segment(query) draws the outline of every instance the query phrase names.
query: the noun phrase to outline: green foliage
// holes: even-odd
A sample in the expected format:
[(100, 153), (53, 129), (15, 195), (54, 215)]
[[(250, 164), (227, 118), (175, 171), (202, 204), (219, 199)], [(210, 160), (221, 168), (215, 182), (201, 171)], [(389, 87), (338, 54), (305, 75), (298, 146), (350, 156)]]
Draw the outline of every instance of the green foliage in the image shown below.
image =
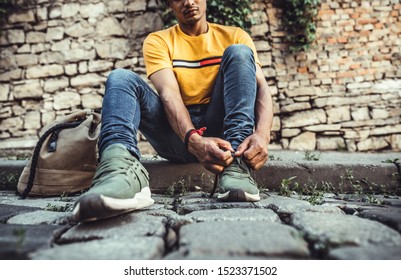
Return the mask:
[(0, 19), (5, 17), (7, 14), (18, 11), (24, 9), (33, 4), (34, 4), (35, 0), (17, 0), (19, 1), (11, 0), (0, 0)]
[(172, 197), (178, 198), (179, 197), (184, 195), (188, 192), (186, 180), (183, 178), (181, 178), (181, 179), (175, 182), (167, 189), (166, 194)]
[(269, 160), (274, 161), (282, 161), (282, 158), (280, 156), (270, 155), (268, 157)]
[(252, 21), (250, 20), (249, 16), (251, 12), (250, 6), (252, 2), (251, 0), (239, 0), (233, 1), (215, 0), (213, 1), (209, 1), (208, 8), (208, 21), (225, 25), (237, 26), (247, 31), (249, 31), (252, 25)]
[(7, 14), (7, 13), (13, 6), (12, 1), (10, 0), (0, 0), (0, 17), (2, 17)]
[(72, 208), (73, 204), (69, 203), (68, 202), (65, 206), (50, 204), (52, 203), (48, 203), (45, 209), (46, 211), (63, 212), (68, 212), (72, 211)]
[(26, 235), (26, 229), (22, 228), (17, 228), (19, 229), (14, 229), (12, 233), (16, 239), (16, 249), (19, 250), (22, 248), (24, 241), (25, 243)]
[(290, 186), (293, 184), (293, 180), (297, 178), (297, 176), (292, 176), (294, 177), (286, 178), (282, 179), (279, 190), (278, 194), (282, 196), (286, 196), (290, 197), (291, 195), (295, 194), (294, 188), (297, 189), (298, 189), (299, 185), (296, 181), (294, 186)]
[[(377, 189), (378, 185), (372, 182), (369, 183), (367, 179), (357, 180), (354, 175), (352, 170), (345, 170), (345, 175), (340, 177), (341, 180), (336, 188), (331, 182), (323, 181), (317, 182), (309, 181), (302, 184), (296, 181), (296, 176), (282, 179), (278, 192), (278, 195), (290, 197), (294, 197), (298, 196), (298, 199), (307, 201), (313, 205), (322, 205), (325, 201), (325, 194), (329, 194), (331, 193), (335, 194), (337, 199), (348, 201), (354, 201), (368, 203), (378, 205), (382, 205), (386, 203), (383, 199), (379, 199), (384, 196), (378, 196), (374, 189), (375, 187)], [(350, 190), (345, 194), (339, 195), (339, 188), (341, 193), (343, 193), (342, 187), (346, 184), (350, 186)], [(385, 194), (384, 198), (388, 192), (385, 185), (382, 185), (379, 193)], [(362, 183), (366, 185), (365, 189), (361, 186)]]
[[(232, 26), (236, 26), (241, 28), (248, 32), (249, 32), (252, 25), (252, 21), (249, 16), (252, 12), (250, 6), (253, 0), (236, 0), (232, 1), (216, 0), (210, 0), (206, 3), (208, 3), (207, 15), (207, 19), (209, 22)], [(166, 10), (163, 14), (163, 20), (166, 27), (172, 26), (172, 25), (177, 23), (176, 19), (170, 10)]]
[(304, 155), (304, 159), (308, 161), (318, 161), (320, 158), (320, 153), (319, 155), (315, 155), (313, 152), (306, 150), (308, 151), (305, 151)]
[(312, 182), (301, 185), (297, 181), (293, 181), (297, 178), (294, 175), (293, 177), (282, 179), (279, 190), (278, 195), (290, 197), (293, 196), (298, 195), (299, 199), (307, 201), (313, 205), (321, 205), (324, 201), (324, 194), (334, 191), (333, 185), (329, 182), (322, 181), (314, 183)]
[(283, 20), (285, 28), (288, 33), (288, 39), (291, 44), (290, 49), (292, 52), (305, 51), (309, 49), (311, 45), (314, 41), (316, 37), (316, 23), (318, 11), (320, 4), (321, 0), (284, 0), (283, 15)]

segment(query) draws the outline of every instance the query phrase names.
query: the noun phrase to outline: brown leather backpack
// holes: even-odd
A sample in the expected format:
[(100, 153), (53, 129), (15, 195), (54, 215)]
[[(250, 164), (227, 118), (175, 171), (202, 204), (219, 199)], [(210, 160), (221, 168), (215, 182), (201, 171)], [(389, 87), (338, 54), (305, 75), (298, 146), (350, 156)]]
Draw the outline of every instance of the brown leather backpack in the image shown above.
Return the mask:
[(28, 163), (20, 176), (17, 189), (23, 199), (29, 195), (36, 196), (56, 196), (73, 193), (89, 188), (97, 165), (97, 142), (99, 135), (101, 118), (100, 114), (89, 110), (79, 110), (67, 115), (44, 127), (41, 131), (40, 138)]

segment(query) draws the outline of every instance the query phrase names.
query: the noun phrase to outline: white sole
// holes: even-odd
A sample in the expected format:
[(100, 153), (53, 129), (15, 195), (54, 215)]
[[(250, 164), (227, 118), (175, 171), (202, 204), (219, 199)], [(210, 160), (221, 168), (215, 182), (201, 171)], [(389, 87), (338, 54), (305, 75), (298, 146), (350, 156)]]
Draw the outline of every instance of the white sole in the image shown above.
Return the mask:
[[(244, 200), (242, 201), (249, 202), (256, 202), (260, 200), (259, 192), (256, 194), (250, 194), (246, 192), (242, 192), (244, 193)], [(233, 191), (231, 190), (221, 194), (218, 194), (217, 198), (220, 200), (225, 201), (230, 201), (230, 191)]]
[(120, 199), (107, 197), (102, 195), (100, 196), (106, 206), (110, 207), (110, 209), (115, 210), (136, 210), (144, 208), (150, 206), (154, 204), (154, 200), (151, 197), (151, 192), (149, 187), (144, 187), (146, 188), (142, 188), (141, 192), (135, 194), (134, 198), (128, 199)]
[(81, 222), (92, 221), (113, 217), (119, 215), (136, 210), (148, 207), (154, 204), (154, 201), (151, 197), (151, 192), (149, 187), (145, 187), (138, 193), (136, 193), (134, 197), (129, 199), (124, 199), (112, 198), (101, 195), (92, 194), (83, 198), (82, 201), (78, 201), (73, 210), (73, 215), (76, 220)]

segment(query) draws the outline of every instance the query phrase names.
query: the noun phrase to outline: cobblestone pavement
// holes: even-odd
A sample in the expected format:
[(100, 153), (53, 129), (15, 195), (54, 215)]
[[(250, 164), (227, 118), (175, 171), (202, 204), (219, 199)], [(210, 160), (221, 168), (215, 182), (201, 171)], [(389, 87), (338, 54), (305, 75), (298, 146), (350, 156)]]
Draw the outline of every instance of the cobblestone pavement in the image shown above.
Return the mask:
[(148, 209), (127, 214), (107, 220), (77, 225), (71, 218), (71, 208), (76, 197), (41, 198), (21, 200), (11, 191), (0, 191), (0, 259), (126, 259), (275, 259), (401, 259), (401, 197), (378, 195), (374, 196), (325, 194), (320, 205), (313, 205), (297, 195), (290, 197), (281, 196), (276, 193), (263, 193), (262, 200), (256, 203), (221, 203), (204, 192), (191, 192), (174, 196), (154, 195), (156, 203)]

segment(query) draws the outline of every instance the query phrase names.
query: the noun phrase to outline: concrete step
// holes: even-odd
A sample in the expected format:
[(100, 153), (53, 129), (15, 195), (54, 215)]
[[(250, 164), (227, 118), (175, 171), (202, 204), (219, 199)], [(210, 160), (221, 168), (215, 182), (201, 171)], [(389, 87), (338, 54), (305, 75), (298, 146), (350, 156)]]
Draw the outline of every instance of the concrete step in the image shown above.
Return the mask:
[[(327, 192), (353, 192), (397, 193), (401, 190), (400, 167), (401, 153), (379, 153), (371, 154), (365, 153), (333, 152), (303, 152), (278, 150), (270, 152), (270, 159), (263, 168), (255, 173), (255, 177), (261, 189), (273, 191), (294, 191), (323, 190)], [(212, 190), (215, 179), (215, 175), (207, 171), (199, 163), (183, 164), (174, 164), (161, 159), (145, 158), (142, 162), (150, 174), (150, 185), (153, 193), (160, 194), (201, 190), (208, 192)], [(0, 190), (15, 190), (20, 175), (27, 162), (26, 160), (0, 160)]]

